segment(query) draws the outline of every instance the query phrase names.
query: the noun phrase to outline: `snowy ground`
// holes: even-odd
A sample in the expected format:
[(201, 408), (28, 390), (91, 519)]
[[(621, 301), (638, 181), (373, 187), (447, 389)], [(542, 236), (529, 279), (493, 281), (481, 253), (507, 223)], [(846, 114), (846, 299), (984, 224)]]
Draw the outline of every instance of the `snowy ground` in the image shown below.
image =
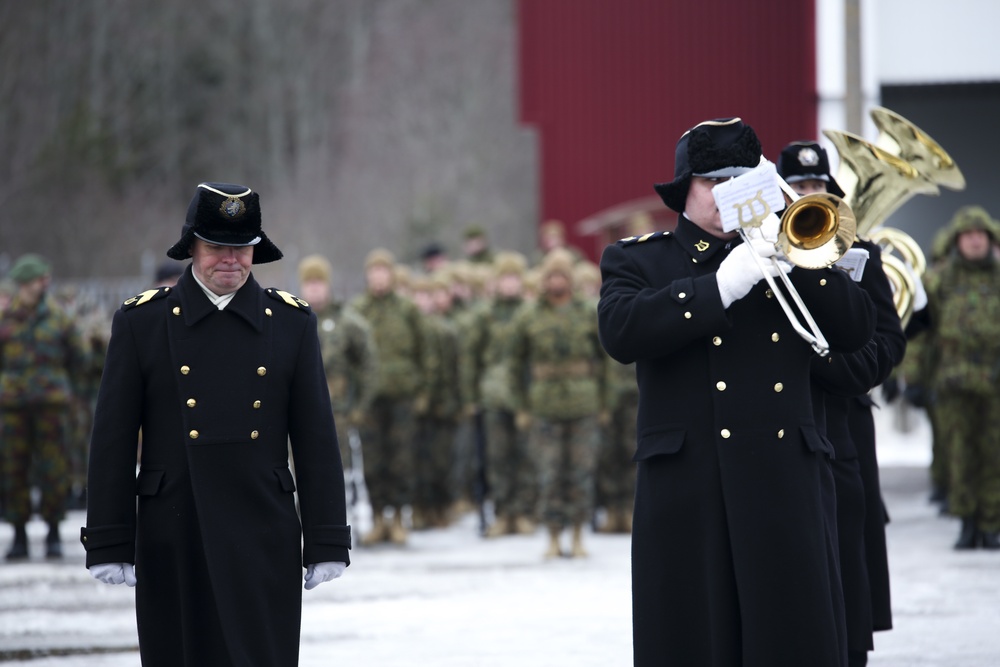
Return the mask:
[[(546, 543), (543, 534), (486, 541), (477, 536), (472, 516), (449, 529), (416, 533), (407, 548), (354, 548), (353, 563), (343, 578), (303, 593), (302, 667), (341, 664), (384, 666), (614, 666), (631, 664), (629, 550), (628, 536), (587, 535), (589, 559), (545, 561), (541, 556)], [(896, 410), (877, 412), (884, 492), (893, 522), (887, 528), (892, 576), (895, 630), (876, 635), (872, 667), (995, 667), (1000, 664), (1000, 554), (979, 551), (958, 554), (950, 548), (957, 534), (957, 520), (939, 517), (927, 500), (928, 429), (922, 413), (909, 413), (909, 432), (899, 431)], [(26, 564), (0, 564), (0, 662), (23, 660), (32, 667), (133, 667), (138, 664), (132, 591), (122, 586), (110, 587), (91, 580), (83, 566), (83, 551), (75, 537), (84, 515), (72, 512), (64, 525), (67, 555), (62, 563), (48, 563), (36, 557)], [(28, 527), (36, 554), (40, 550), (45, 529), (37, 520)], [(0, 549), (6, 550), (11, 538), (10, 526), (0, 523)]]

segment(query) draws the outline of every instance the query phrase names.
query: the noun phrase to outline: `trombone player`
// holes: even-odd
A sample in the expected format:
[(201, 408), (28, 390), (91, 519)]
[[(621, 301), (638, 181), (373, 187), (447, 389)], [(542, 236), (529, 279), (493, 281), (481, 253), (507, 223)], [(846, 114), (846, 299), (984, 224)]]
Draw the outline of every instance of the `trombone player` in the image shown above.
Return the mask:
[[(737, 117), (702, 122), (683, 134), (676, 145), (673, 181), (653, 186), (667, 206), (680, 214), (676, 230), (627, 238), (605, 248), (601, 262), (603, 281), (598, 309), (600, 334), (605, 350), (622, 364), (635, 362), (639, 394), (636, 461), (637, 478), (632, 547), (634, 665), (670, 663), (743, 667), (846, 666), (843, 605), (833, 513), (829, 446), (816, 429), (809, 389), (812, 347), (799, 336), (762, 277), (785, 272), (824, 333), (833, 354), (861, 350), (873, 336), (874, 316), (870, 298), (842, 270), (793, 268), (771, 242), (758, 238), (743, 243), (738, 233), (725, 231), (711, 190), (719, 184), (756, 168), (761, 162), (761, 145), (754, 130)], [(756, 259), (780, 259), (761, 270)]]
[[(849, 667), (860, 667), (867, 664), (867, 652), (873, 650), (872, 631), (892, 629), (884, 524), (886, 520), (880, 488), (870, 389), (882, 383), (902, 359), (907, 344), (893, 299), (892, 288), (882, 267), (881, 250), (876, 243), (856, 238), (852, 246), (867, 251), (869, 259), (856, 279), (871, 298), (876, 312), (875, 335), (865, 350), (857, 353), (834, 355), (829, 360), (813, 359), (812, 369), (817, 415), (825, 413), (826, 435), (833, 445), (835, 456), (831, 463), (835, 483), (839, 553), (846, 614)], [(843, 198), (845, 194), (831, 173), (827, 151), (816, 142), (800, 141), (788, 144), (782, 151), (777, 162), (777, 172), (799, 196), (827, 192)]]

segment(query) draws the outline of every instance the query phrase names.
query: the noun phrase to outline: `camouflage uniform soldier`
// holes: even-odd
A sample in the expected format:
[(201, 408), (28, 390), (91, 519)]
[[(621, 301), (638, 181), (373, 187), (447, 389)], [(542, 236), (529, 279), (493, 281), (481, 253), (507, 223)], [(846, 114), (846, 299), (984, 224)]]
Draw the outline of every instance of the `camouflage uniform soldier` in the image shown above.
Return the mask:
[[(395, 258), (388, 250), (379, 248), (370, 252), (365, 262), (367, 291), (355, 299), (352, 305), (368, 322), (372, 329), (379, 360), (377, 389), (364, 428), (364, 473), (374, 516), (374, 524), (371, 532), (363, 538), (362, 543), (368, 545), (387, 540), (397, 544), (405, 543), (407, 536), (401, 514), (403, 507), (412, 503), (413, 483), (415, 417), (424, 414), (428, 407), (425, 333), (422, 315), (412, 301), (398, 295), (394, 290)], [(394, 510), (391, 525), (385, 522), (385, 510)]]
[(561, 555), (559, 537), (563, 527), (572, 526), (572, 557), (586, 556), (582, 541), (582, 525), (593, 513), (594, 474), (602, 424), (606, 421), (608, 358), (598, 339), (596, 311), (592, 302), (577, 298), (572, 291), (573, 256), (568, 250), (558, 249), (550, 252), (542, 264), (542, 297), (517, 314), (510, 328), (509, 373), (519, 428), (528, 430), (528, 443), (538, 465), (541, 515), (549, 530), (550, 541), (546, 557)]
[(950, 464), (949, 511), (963, 520), (956, 549), (984, 548), (1000, 550), (1000, 394), (996, 391), (1000, 372), (1000, 269), (993, 253), (993, 245), (999, 238), (996, 224), (985, 210), (977, 206), (965, 206), (956, 213), (950, 224), (954, 255), (937, 270), (927, 276), (926, 285), (930, 315), (929, 345), (935, 352), (929, 372), (937, 402), (936, 413)]
[(67, 450), (69, 434), (66, 413), (74, 398), (73, 387), (85, 358), (79, 333), (71, 318), (46, 295), (50, 279), (50, 268), (46, 261), (37, 255), (27, 254), (18, 259), (9, 274), (19, 288), (13, 300), (0, 316), (0, 417), (2, 421), (3, 461), (6, 518), (14, 525), (14, 542), (6, 556), (8, 560), (28, 558), (26, 526), (31, 514), (29, 474), (34, 463), (38, 474), (41, 493), (40, 515), (50, 528), (46, 540), (46, 557), (57, 558), (63, 556), (58, 522), (64, 517), (69, 477)]
[(332, 405), (343, 464), (346, 472), (351, 466), (350, 431), (361, 426), (375, 394), (377, 375), (377, 354), (373, 334), (367, 321), (352, 308), (331, 297), (332, 268), (327, 260), (319, 255), (311, 255), (302, 259), (299, 266), (300, 294), (310, 305), (317, 317), (321, 351)]
[(461, 399), (459, 383), (459, 338), (457, 326), (448, 317), (451, 301), (450, 284), (441, 272), (414, 282), (414, 301), (425, 317), (425, 362), (428, 374), (427, 394), (429, 407), (427, 411), (417, 419), (418, 431), (415, 467), (416, 481), (413, 521), (414, 528), (447, 526), (449, 522), (449, 512), (454, 499), (454, 490), (451, 478), (457, 425), (461, 414)]
[(518, 310), (524, 305), (523, 280), (527, 262), (523, 255), (511, 251), (497, 254), (494, 264), (496, 276), (495, 296), (476, 310), (466, 337), (462, 381), (467, 402), (466, 413), (478, 418), (483, 432), (486, 478), (490, 496), (494, 504), (496, 520), (488, 529), (487, 536), (492, 537), (513, 533), (529, 534), (534, 532), (537, 518), (537, 473), (524, 436), (516, 429), (514, 400), (506, 373), (505, 352), (510, 324)]
[[(632, 459), (636, 441), (636, 421), (638, 406), (638, 386), (636, 381), (634, 364), (623, 365), (609, 358), (609, 406), (610, 420), (602, 430), (595, 483), (595, 505), (606, 510), (606, 520), (598, 528), (601, 532), (626, 533), (631, 532), (631, 517), (635, 486), (635, 471)], [(601, 283), (600, 268), (595, 264), (586, 260), (577, 262), (574, 271), (574, 286), (581, 298), (592, 301), (596, 311)]]

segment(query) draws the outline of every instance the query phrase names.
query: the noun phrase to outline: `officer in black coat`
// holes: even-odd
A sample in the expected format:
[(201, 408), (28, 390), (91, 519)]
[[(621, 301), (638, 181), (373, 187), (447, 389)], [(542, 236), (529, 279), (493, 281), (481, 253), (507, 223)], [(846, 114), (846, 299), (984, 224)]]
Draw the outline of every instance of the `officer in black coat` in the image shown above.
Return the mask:
[(777, 255), (773, 240), (741, 243), (734, 233), (723, 232), (711, 191), (716, 184), (758, 166), (762, 149), (754, 131), (737, 117), (703, 122), (685, 133), (677, 144), (674, 181), (655, 186), (665, 204), (681, 214), (675, 231), (628, 238), (606, 248), (601, 261), (603, 280), (599, 310), (600, 335), (608, 353), (622, 363), (635, 362), (640, 395), (637, 428), (637, 478), (632, 547), (634, 664), (639, 665), (677, 664), (720, 667), (841, 666), (846, 664), (843, 606), (838, 564), (829, 445), (816, 429), (810, 395), (810, 364), (814, 349), (797, 335), (751, 256), (761, 254), (772, 275), (785, 270), (831, 345), (832, 354), (857, 351), (869, 343), (875, 322), (870, 299), (842, 270), (806, 270), (766, 259)]
[[(95, 416), (90, 457), (87, 526), (81, 530), (88, 568), (98, 580), (134, 585), (142, 665), (241, 666), (296, 665), (298, 658), (303, 564), (307, 589), (340, 575), (349, 562), (350, 528), (346, 524), (344, 478), (317, 335), (316, 318), (305, 302), (281, 290), (260, 288), (250, 273), (251, 265), (278, 260), (282, 254), (262, 231), (258, 193), (238, 184), (202, 183), (197, 188), (179, 241), (166, 253), (173, 259), (192, 261), (175, 286), (152, 289), (126, 301), (115, 315)], [(136, 478), (137, 436), (142, 429), (141, 467)], [(287, 460), (289, 441), (295, 465), (294, 479)]]

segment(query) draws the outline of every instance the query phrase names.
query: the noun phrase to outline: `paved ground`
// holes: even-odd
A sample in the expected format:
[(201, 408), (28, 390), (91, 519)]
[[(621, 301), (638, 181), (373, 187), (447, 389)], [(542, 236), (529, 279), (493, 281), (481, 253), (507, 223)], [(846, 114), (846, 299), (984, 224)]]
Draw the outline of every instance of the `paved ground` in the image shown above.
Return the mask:
[[(476, 536), (472, 516), (451, 529), (416, 534), (407, 548), (354, 549), (354, 563), (342, 579), (304, 593), (301, 665), (308, 667), (333, 664), (494, 666), (631, 665), (628, 536), (589, 536), (590, 559), (544, 562), (544, 535), (485, 541)], [(1000, 664), (1000, 553), (952, 551), (958, 521), (939, 517), (927, 500), (926, 472), (922, 466), (896, 466), (883, 468), (884, 492), (892, 518), (888, 531), (896, 629), (877, 635), (872, 667), (995, 667)], [(49, 563), (36, 556), (29, 563), (0, 564), (0, 662), (24, 660), (32, 667), (122, 667), (138, 665), (132, 591), (123, 586), (111, 587), (92, 581), (83, 566), (83, 551), (74, 538), (84, 517), (73, 512), (64, 525), (67, 555), (63, 562)], [(45, 526), (35, 521), (28, 528), (36, 553), (40, 552)], [(0, 549), (5, 551), (11, 538), (10, 526), (0, 524)]]

